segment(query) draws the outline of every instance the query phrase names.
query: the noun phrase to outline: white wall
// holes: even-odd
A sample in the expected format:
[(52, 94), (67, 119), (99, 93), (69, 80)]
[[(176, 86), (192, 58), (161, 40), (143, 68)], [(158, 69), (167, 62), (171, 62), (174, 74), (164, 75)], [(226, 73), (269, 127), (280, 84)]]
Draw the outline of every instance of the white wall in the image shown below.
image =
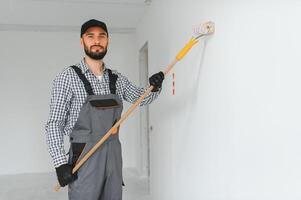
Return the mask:
[(216, 24), (216, 34), (205, 41), (201, 41), (175, 68), (176, 78), (176, 96), (171, 95), (171, 76), (166, 78), (162, 95), (150, 109), (150, 120), (154, 127), (151, 137), (151, 190), (153, 198), (157, 200), (177, 199), (206, 200), (236, 200), (301, 199), (301, 150), (300, 146), (301, 136), (300, 120), (301, 106), (301, 82), (300, 37), (301, 33), (300, 18), (301, 3), (297, 1), (270, 1), (266, 0), (256, 1), (234, 0), (223, 1), (211, 0), (198, 0), (178, 1), (166, 0), (164, 1), (155, 1), (139, 24), (137, 32), (138, 50), (147, 40), (149, 45), (150, 74), (163, 69), (191, 37), (193, 26), (205, 20), (213, 20)]
[[(53, 166), (46, 147), (44, 126), (48, 117), (50, 96), (51, 92), (52, 82), (56, 74), (60, 72), (65, 67), (78, 62), (82, 58), (82, 54), (79, 44), (79, 32), (50, 32), (0, 31), (0, 61), (1, 65), (0, 82), (1, 99), (0, 104), (0, 120), (1, 124), (0, 129), (0, 139), (1, 143), (0, 147), (1, 157), (0, 174), (5, 174), (28, 173), (54, 171)], [(128, 50), (132, 48), (134, 41), (133, 34), (110, 34), (110, 45), (108, 54), (105, 61), (112, 69), (116, 69), (129, 77), (134, 83), (138, 83), (137, 60), (136, 56), (133, 52)], [(139, 125), (136, 120), (139, 120), (138, 113), (134, 113), (121, 128), (121, 137), (123, 145), (124, 163), (125, 168), (136, 166), (136, 141)], [(126, 102), (125, 109), (129, 106)]]

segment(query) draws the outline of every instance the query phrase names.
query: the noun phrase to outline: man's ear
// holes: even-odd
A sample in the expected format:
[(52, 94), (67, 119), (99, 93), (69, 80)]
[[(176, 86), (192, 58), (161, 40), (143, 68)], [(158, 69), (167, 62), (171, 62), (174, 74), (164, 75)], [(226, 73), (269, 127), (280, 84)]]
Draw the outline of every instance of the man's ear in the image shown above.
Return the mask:
[(83, 49), (84, 47), (83, 38), (81, 36), (80, 41), (80, 45)]
[(109, 47), (110, 41), (108, 37), (107, 44), (107, 49)]

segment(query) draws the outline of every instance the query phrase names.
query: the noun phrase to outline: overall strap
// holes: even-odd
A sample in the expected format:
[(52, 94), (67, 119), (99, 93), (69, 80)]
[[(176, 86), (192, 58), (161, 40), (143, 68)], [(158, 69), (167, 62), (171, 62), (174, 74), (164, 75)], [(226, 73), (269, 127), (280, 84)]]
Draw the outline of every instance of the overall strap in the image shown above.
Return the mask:
[(113, 74), (111, 69), (107, 69), (109, 74), (109, 86), (111, 94), (116, 94), (116, 83), (118, 76), (117, 74)]
[(74, 65), (72, 66), (71, 66), (75, 71), (83, 83), (86, 91), (88, 94), (89, 95), (94, 95), (92, 88), (90, 83), (82, 72), (80, 68)]

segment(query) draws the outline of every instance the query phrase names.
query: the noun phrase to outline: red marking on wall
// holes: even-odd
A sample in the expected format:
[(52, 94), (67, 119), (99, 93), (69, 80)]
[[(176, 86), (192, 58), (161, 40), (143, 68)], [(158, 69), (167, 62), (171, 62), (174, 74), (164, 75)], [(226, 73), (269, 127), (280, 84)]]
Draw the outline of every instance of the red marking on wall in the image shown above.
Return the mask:
[(175, 95), (175, 73), (173, 73), (172, 76), (172, 95)]

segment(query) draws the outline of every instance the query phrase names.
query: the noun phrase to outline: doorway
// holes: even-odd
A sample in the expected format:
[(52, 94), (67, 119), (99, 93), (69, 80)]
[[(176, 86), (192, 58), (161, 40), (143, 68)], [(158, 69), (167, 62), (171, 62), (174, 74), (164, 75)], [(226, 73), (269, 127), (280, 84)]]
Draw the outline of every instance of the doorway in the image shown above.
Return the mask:
[[(147, 104), (146, 106), (140, 107), (140, 146), (141, 152), (139, 157), (140, 163), (139, 169), (140, 171), (141, 176), (148, 178), (149, 178), (150, 174), (150, 148), (149, 127), (149, 107)], [(144, 87), (148, 86), (148, 43), (146, 42), (139, 51), (139, 77), (140, 85)]]

